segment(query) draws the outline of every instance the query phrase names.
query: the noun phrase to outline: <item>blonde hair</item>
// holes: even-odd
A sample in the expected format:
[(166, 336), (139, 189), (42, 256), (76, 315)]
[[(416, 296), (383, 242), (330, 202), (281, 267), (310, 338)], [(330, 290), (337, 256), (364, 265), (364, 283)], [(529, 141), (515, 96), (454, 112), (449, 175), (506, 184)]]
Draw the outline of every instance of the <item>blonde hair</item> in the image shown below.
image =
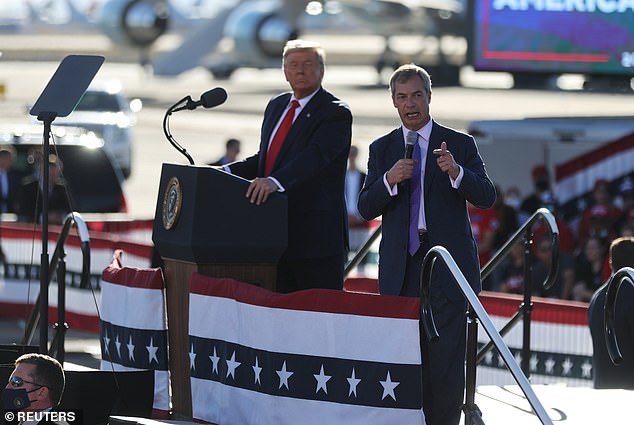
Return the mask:
[(314, 41), (299, 39), (288, 40), (285, 45), (283, 51), (283, 65), (288, 54), (298, 51), (303, 50), (311, 50), (315, 52), (320, 63), (323, 67), (325, 64), (325, 52), (323, 48), (320, 43)]

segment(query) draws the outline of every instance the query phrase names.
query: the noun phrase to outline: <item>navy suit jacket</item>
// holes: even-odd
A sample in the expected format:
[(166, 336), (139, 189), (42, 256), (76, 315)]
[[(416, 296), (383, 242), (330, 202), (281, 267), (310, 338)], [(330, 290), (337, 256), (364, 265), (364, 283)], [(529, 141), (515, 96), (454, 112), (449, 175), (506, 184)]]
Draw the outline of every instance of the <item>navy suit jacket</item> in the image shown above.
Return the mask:
[(7, 180), (8, 184), (7, 193), (7, 197), (8, 198), (4, 199), (2, 193), (0, 193), (0, 198), (3, 198), (2, 201), (6, 203), (7, 208), (7, 212), (12, 213), (18, 213), (19, 209), (19, 197), (21, 186), (22, 176), (16, 172), (11, 169), (7, 174)]
[[(493, 184), (489, 178), (473, 137), (441, 125), (434, 121), (427, 152), (424, 185), (425, 215), (430, 246), (443, 245), (450, 253), (476, 293), (481, 289), (480, 272), (476, 241), (472, 235), (467, 206), (467, 201), (481, 208), (488, 208), (494, 203), (496, 195)], [(383, 175), (400, 159), (404, 157), (405, 145), (402, 131), (400, 127), (372, 142), (369, 150), (368, 175), (360, 196), (358, 206), (361, 214), (367, 221), (382, 215), (382, 236), (379, 251), (379, 289), (382, 294), (399, 295), (405, 279), (405, 268), (408, 254), (409, 190), (400, 188), (397, 196), (391, 197), (383, 183)], [(460, 186), (456, 189), (452, 188), (449, 176), (438, 167), (433, 150), (439, 148), (444, 140), (458, 165), (462, 166), (464, 173)], [(440, 274), (435, 272), (432, 281), (432, 293), (443, 292), (448, 299), (458, 300), (463, 297), (456, 283), (447, 279), (446, 270), (438, 261), (435, 270), (441, 269)]]
[[(286, 253), (287, 258), (317, 258), (344, 254), (348, 246), (347, 215), (344, 190), (347, 160), (351, 143), (352, 115), (346, 104), (321, 87), (302, 110), (293, 123), (276, 159), (271, 176), (279, 181), (288, 197), (288, 245)], [(257, 154), (229, 165), (231, 172), (249, 180), (263, 176), (267, 151), (272, 132), (291, 99), (291, 92), (274, 97), (266, 106), (261, 132), (260, 148)]]

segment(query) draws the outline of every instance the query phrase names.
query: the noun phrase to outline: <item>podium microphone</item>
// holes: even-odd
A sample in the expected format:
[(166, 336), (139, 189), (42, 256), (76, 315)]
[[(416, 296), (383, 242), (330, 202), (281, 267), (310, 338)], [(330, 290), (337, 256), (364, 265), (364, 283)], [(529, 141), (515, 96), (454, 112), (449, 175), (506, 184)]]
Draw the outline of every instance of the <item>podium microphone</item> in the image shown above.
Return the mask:
[(227, 93), (222, 87), (217, 87), (202, 94), (199, 101), (193, 101), (189, 95), (184, 99), (177, 103), (175, 106), (179, 105), (184, 100), (186, 100), (186, 104), (181, 106), (171, 108), (171, 112), (175, 112), (187, 109), (188, 110), (193, 110), (201, 106), (205, 108), (212, 108), (222, 104), (226, 101), (227, 97)]
[(191, 100), (191, 96), (187, 96), (177, 102), (168, 109), (164, 117), (163, 124), (163, 130), (166, 137), (171, 144), (182, 154), (186, 157), (191, 165), (194, 165), (194, 161), (187, 151), (173, 138), (169, 129), (169, 118), (173, 112), (175, 112), (186, 109), (193, 110), (200, 106), (207, 108), (212, 108), (225, 102), (227, 98), (227, 92), (222, 87), (217, 87), (202, 94), (200, 100), (196, 101)]

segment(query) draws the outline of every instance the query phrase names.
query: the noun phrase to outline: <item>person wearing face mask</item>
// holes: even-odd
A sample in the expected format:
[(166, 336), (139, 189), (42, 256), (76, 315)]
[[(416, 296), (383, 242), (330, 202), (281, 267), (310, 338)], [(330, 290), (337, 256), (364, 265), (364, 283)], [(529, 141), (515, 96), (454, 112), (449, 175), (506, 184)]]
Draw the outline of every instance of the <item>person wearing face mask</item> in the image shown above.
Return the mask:
[(544, 200), (547, 198), (549, 199), (553, 197), (550, 185), (550, 179), (548, 170), (545, 166), (540, 164), (533, 167), (531, 174), (534, 188), (534, 192), (523, 199), (519, 209), (519, 223), (522, 224), (536, 211), (544, 204)]
[[(30, 353), (20, 356), (15, 362), (15, 367), (2, 393), (2, 404), (5, 412), (50, 412), (60, 403), (65, 385), (65, 376), (64, 371), (60, 363), (50, 356), (34, 353)], [(26, 417), (30, 420), (23, 421), (21, 425), (54, 425), (69, 425), (65, 420), (49, 420), (49, 416), (32, 414)], [(3, 415), (3, 420), (8, 420), (7, 415)], [(9, 423), (18, 423), (14, 421)]]

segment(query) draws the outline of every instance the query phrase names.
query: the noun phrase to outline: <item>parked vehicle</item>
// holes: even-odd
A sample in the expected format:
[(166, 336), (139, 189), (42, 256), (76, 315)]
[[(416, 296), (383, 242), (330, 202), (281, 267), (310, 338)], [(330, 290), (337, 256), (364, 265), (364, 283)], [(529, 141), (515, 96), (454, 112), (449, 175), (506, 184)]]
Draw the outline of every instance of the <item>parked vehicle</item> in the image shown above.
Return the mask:
[(137, 98), (131, 101), (124, 95), (120, 81), (93, 81), (71, 114), (66, 117), (56, 118), (53, 124), (57, 126), (77, 126), (85, 128), (95, 133), (104, 140), (104, 148), (113, 158), (116, 164), (121, 168), (124, 178), (130, 177), (132, 170), (133, 142), (134, 138), (133, 129), (136, 123), (135, 113), (141, 109), (141, 102)]
[[(73, 127), (54, 127), (50, 141), (50, 153), (55, 154), (60, 158), (62, 165), (61, 173), (68, 193), (71, 210), (82, 213), (105, 213), (126, 212), (127, 208), (122, 184), (124, 180), (119, 167), (115, 166), (107, 152), (103, 149), (104, 141), (85, 129)], [(11, 130), (0, 129), (0, 145), (10, 144), (15, 148), (16, 157), (13, 169), (25, 178), (33, 173), (37, 155), (41, 156), (43, 133), (42, 126), (15, 127)]]

